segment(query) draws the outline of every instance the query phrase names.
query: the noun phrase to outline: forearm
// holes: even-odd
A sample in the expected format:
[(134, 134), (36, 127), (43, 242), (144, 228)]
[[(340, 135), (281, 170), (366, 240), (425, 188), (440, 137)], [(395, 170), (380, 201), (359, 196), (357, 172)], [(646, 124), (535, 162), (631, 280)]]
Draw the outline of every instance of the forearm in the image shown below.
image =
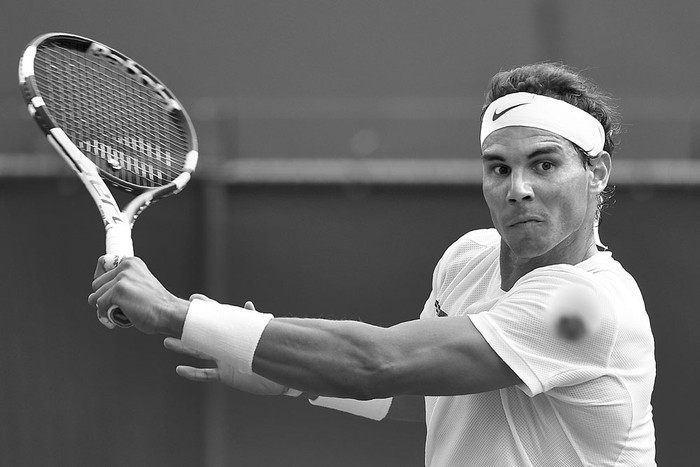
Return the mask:
[(223, 361), (242, 372), (253, 372), (268, 379), (310, 394), (366, 400), (402, 395), (450, 395), (476, 393), (519, 384), (519, 379), (493, 351), (467, 317), (459, 317), (411, 321), (384, 328), (358, 322), (314, 319), (277, 318), (241, 308), (194, 301), (187, 315), (182, 340), (189, 347)]
[(270, 320), (258, 344), (253, 361), (254, 372), (308, 393), (365, 400), (402, 395), (451, 395), (481, 392), (511, 385), (518, 382), (517, 378), (492, 350), (467, 318), (446, 318), (438, 320), (414, 320), (383, 328), (359, 322), (285, 318)]
[(253, 372), (275, 382), (312, 394), (361, 399), (381, 398), (396, 394), (401, 384), (410, 381), (408, 372), (398, 377), (397, 369), (411, 359), (389, 337), (389, 330), (358, 322), (314, 319), (283, 318), (270, 320), (272, 316), (236, 307), (197, 300), (192, 302), (186, 320), (182, 337), (183, 343), (193, 349), (223, 361), (242, 372)]
[(363, 400), (387, 397), (395, 394), (401, 384), (397, 366), (402, 360), (393, 345), (388, 339), (388, 330), (363, 323), (350, 321), (333, 321), (317, 319), (278, 318), (270, 321), (265, 329), (255, 352), (252, 369), (258, 374), (311, 394), (350, 398)]

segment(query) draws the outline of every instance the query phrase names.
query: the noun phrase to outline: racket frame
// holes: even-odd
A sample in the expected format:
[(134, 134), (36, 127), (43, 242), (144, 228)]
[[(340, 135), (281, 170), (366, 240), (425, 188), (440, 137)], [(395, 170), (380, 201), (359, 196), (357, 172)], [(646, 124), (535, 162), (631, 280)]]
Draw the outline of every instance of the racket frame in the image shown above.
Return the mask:
[[(123, 258), (134, 256), (134, 251), (131, 231), (138, 216), (155, 201), (180, 192), (189, 182), (198, 162), (197, 140), (191, 120), (180, 103), (169, 90), (153, 75), (128, 57), (100, 43), (84, 37), (66, 33), (49, 33), (36, 38), (26, 47), (19, 64), (19, 81), (30, 114), (44, 133), (51, 146), (58, 152), (83, 183), (98, 209), (104, 225), (105, 233), (105, 268), (109, 270), (117, 266)], [(83, 153), (61, 128), (57, 126), (38, 89), (34, 73), (34, 62), (38, 46), (49, 38), (60, 38), (94, 44), (99, 53), (120, 60), (122, 64), (134, 73), (140, 73), (137, 77), (142, 83), (152, 87), (162, 98), (169, 111), (176, 112), (183, 122), (191, 143), (191, 150), (186, 154), (182, 172), (170, 182), (158, 187), (140, 187), (124, 182), (102, 169)], [(122, 210), (104, 180), (125, 191), (137, 193)], [(131, 325), (125, 318), (116, 317), (114, 307), (109, 311), (107, 319), (100, 317), (100, 321), (109, 328), (116, 326), (127, 327)]]

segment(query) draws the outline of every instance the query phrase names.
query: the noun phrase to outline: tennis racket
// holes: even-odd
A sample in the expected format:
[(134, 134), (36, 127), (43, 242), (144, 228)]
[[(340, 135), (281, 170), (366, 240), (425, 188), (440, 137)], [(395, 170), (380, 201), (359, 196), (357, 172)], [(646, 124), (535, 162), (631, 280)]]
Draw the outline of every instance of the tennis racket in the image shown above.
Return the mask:
[[(110, 271), (124, 259), (134, 255), (131, 231), (136, 218), (153, 202), (181, 191), (190, 179), (198, 160), (196, 134), (187, 113), (171, 91), (141, 65), (119, 52), (91, 39), (71, 34), (51, 33), (34, 38), (25, 49), (19, 63), (19, 82), (29, 111), (51, 144), (80, 178), (96, 204), (104, 224), (106, 239), (105, 267)], [(121, 310), (113, 306), (103, 317), (98, 310), (98, 318), (108, 328), (132, 326)], [(120, 209), (105, 181), (133, 195), (124, 209)]]

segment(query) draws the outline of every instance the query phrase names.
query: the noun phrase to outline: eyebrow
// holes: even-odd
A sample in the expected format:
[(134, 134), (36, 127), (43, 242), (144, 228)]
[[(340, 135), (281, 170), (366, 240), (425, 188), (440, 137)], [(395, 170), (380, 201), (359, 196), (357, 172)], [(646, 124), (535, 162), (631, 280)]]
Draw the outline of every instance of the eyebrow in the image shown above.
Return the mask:
[[(556, 150), (560, 147), (557, 145), (547, 145), (536, 149), (526, 156), (528, 160), (535, 158), (542, 155), (546, 155), (559, 152)], [(486, 154), (482, 154), (482, 161), (486, 162), (493, 161), (504, 161), (507, 159), (505, 157), (498, 154), (484, 153)]]

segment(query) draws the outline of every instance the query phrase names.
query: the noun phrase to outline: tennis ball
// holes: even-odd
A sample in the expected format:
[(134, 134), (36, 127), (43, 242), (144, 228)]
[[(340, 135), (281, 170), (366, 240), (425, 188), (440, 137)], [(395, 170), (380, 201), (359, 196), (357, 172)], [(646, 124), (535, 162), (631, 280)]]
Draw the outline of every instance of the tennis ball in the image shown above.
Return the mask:
[(594, 289), (584, 285), (569, 285), (556, 291), (550, 304), (548, 318), (550, 327), (557, 337), (569, 341), (578, 341), (594, 333), (600, 328), (602, 320), (602, 307)]

